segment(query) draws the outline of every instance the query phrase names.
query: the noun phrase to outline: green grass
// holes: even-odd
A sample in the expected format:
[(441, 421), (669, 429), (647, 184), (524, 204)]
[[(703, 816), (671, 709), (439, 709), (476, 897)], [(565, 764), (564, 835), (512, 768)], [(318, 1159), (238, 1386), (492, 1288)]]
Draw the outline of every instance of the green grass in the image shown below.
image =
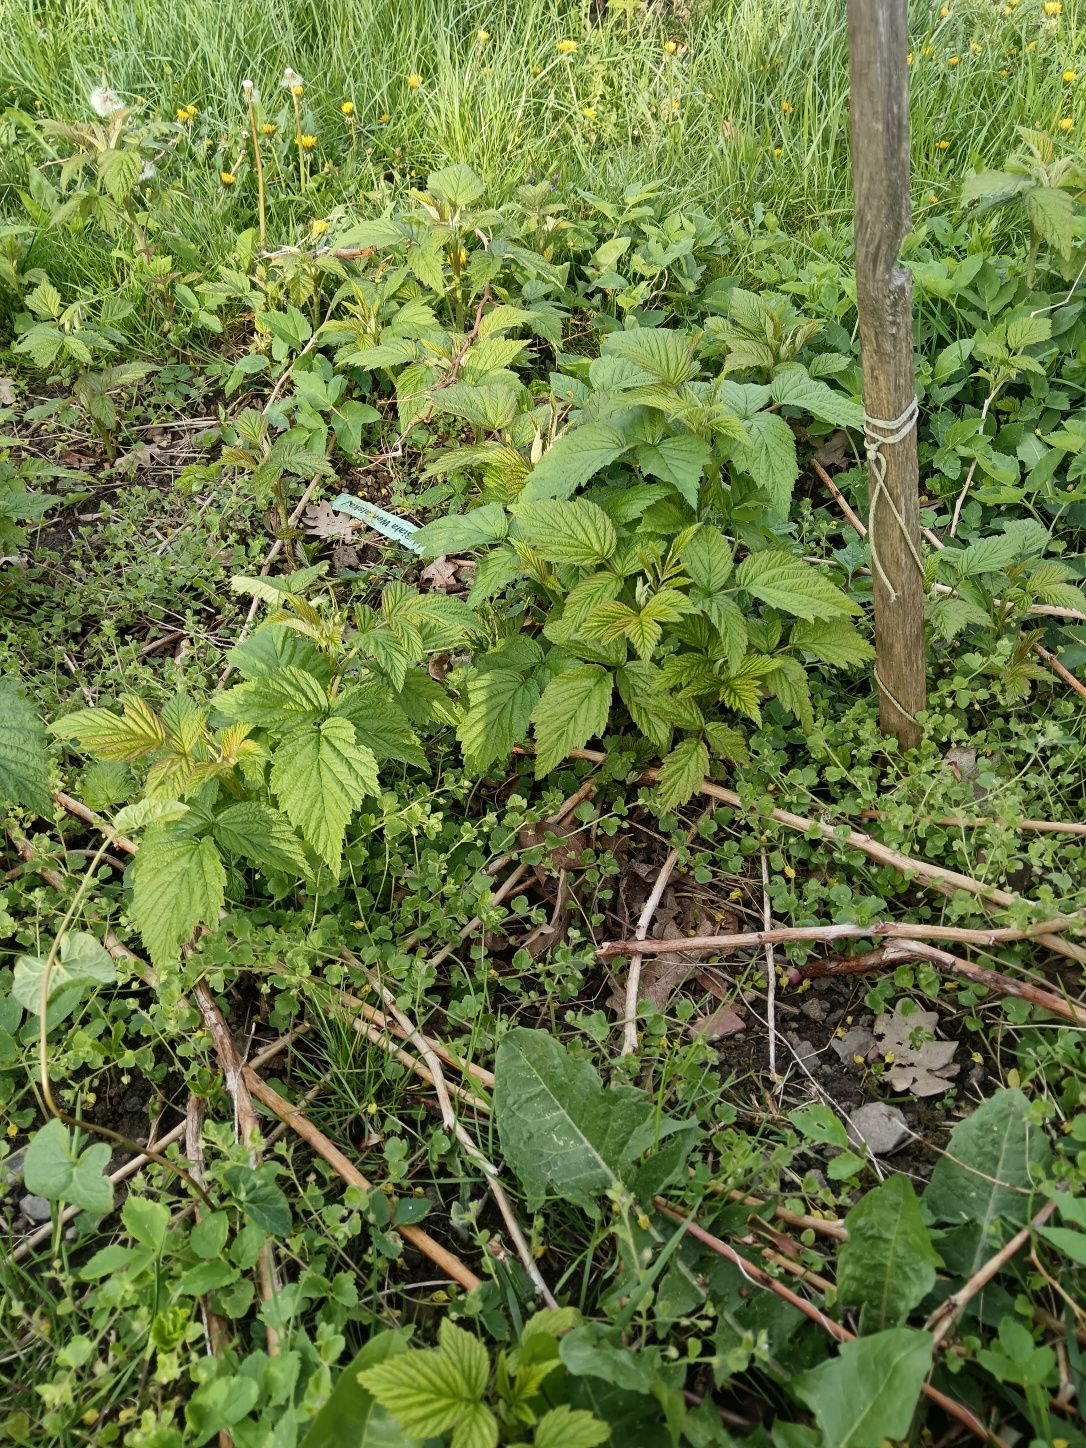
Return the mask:
[[(686, 21), (659, 7), (629, 17), (614, 10), (591, 20), (586, 7), (543, 0), (465, 4), (454, 13), (430, 0), (294, 0), (223, 7), (210, 0), (136, 0), (128, 5), (83, 2), (48, 12), (27, 0), (0, 4), (0, 98), (33, 113), (70, 120), (88, 117), (87, 94), (104, 76), (124, 96), (172, 122), (177, 107), (196, 105), (197, 117), (166, 140), (164, 173), (176, 147), (186, 196), (175, 208), (176, 228), (202, 252), (218, 255), (255, 214), (252, 177), (242, 158), (235, 188), (223, 188), (218, 174), (246, 155), (241, 79), (254, 79), (265, 113), (282, 124), (270, 158), (272, 240), (289, 243), (336, 206), (370, 206), (388, 178), (417, 177), (448, 161), (466, 161), (481, 173), (499, 202), (528, 177), (552, 176), (559, 191), (614, 195), (630, 182), (664, 176), (679, 199), (722, 217), (759, 205), (775, 210), (801, 228), (848, 208), (847, 77), (843, 7), (818, 0), (741, 0), (695, 5)], [(1086, 67), (1075, 0), (1049, 18), (1040, 0), (1021, 0), (1008, 17), (994, 0), (956, 0), (945, 19), (935, 3), (911, 8), (913, 148), (916, 202), (947, 198), (963, 171), (1001, 162), (1019, 124), (1055, 129), (1063, 117), (1086, 124), (1079, 82), (1063, 83), (1062, 72)], [(290, 100), (278, 83), (287, 64), (305, 77), (304, 128), (317, 136), (312, 183), (300, 193), (292, 163)], [(24, 180), (16, 147), (4, 168), (9, 185)], [(555, 49), (563, 37), (578, 42), (568, 57)]]

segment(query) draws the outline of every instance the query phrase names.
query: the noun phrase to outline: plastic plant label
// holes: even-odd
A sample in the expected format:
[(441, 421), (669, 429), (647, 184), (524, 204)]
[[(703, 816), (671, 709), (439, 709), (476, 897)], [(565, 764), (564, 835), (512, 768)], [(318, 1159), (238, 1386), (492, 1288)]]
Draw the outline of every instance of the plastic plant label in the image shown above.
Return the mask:
[(419, 555), (423, 551), (412, 538), (419, 530), (417, 525), (396, 516), (368, 501), (343, 493), (332, 501), (331, 506), (335, 511), (349, 514), (376, 531)]

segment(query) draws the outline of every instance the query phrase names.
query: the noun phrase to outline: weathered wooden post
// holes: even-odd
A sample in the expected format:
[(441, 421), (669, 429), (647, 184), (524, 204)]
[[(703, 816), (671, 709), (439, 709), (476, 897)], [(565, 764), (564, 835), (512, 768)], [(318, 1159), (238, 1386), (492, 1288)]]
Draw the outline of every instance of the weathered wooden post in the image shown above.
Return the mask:
[(911, 276), (898, 263), (899, 250), (910, 223), (909, 182), (907, 0), (847, 0), (851, 106), (851, 130), (857, 294), (863, 370), (869, 476), (869, 534), (873, 576), (877, 683), (881, 727), (907, 748), (918, 744), (922, 730), (915, 716), (925, 707), (924, 596), (920, 538)]

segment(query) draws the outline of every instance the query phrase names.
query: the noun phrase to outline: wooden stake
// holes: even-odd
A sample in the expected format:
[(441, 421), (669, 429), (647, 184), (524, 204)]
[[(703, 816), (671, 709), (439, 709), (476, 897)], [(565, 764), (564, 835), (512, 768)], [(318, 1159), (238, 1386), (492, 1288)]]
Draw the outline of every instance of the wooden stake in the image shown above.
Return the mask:
[[(884, 732), (894, 734), (903, 748), (915, 747), (923, 732), (915, 716), (925, 707), (924, 590), (921, 568), (916, 427), (877, 426), (905, 419), (915, 395), (911, 276), (898, 263), (899, 248), (910, 225), (907, 48), (907, 0), (847, 0), (857, 291), (866, 412), (875, 425), (869, 427), (869, 503), (880, 724)], [(872, 457), (870, 443), (881, 437), (887, 439)]]

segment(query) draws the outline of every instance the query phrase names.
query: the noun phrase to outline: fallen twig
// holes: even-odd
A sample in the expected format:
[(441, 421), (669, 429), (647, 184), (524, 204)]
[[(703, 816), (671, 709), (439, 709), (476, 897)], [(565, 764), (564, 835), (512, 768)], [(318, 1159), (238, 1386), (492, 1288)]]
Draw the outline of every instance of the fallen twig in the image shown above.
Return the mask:
[[(681, 1224), (686, 1233), (733, 1263), (747, 1280), (776, 1294), (841, 1343), (855, 1340), (856, 1335), (824, 1314), (819, 1308), (773, 1277), (762, 1268), (744, 1257), (727, 1243), (707, 1231), (661, 1197), (655, 1197), (655, 1205), (664, 1215)], [(989, 1429), (966, 1407), (926, 1383), (921, 1388), (922, 1393), (986, 1444), (991, 1444), (998, 1448), (1010, 1448), (1005, 1440)]]
[[(1086, 835), (1086, 823), (1029, 819), (1016, 821), (986, 817), (971, 819), (955, 816), (914, 815), (915, 821), (946, 827), (966, 829), (989, 828), (993, 827), (1036, 832), (1077, 835)], [(866, 808), (858, 815), (861, 820), (879, 820), (892, 818), (892, 812)]]
[(508, 1230), (520, 1260), (537, 1294), (549, 1308), (557, 1308), (557, 1303), (540, 1272), (495, 1167), (484, 1154), (457, 1118), (438, 1055), (406, 1014), (399, 1007), (392, 993), (346, 949), (342, 954), (354, 968), (362, 970), (371, 986), (383, 1001), (389, 1015), (399, 1024), (407, 1039), (424, 1058), (425, 1068), (415, 1062), (411, 1068), (427, 1077), (433, 1084), (440, 1108), (445, 1129), (456, 1137), (468, 1157), (480, 1167)]
[[(681, 941), (682, 951), (711, 951), (715, 953), (792, 942), (827, 942), (858, 938), (929, 938), (988, 946), (1001, 942), (1038, 939), (1047, 944), (1047, 937), (1077, 925), (1086, 927), (1086, 910), (1073, 915), (1056, 917), (1027, 927), (996, 927), (985, 929), (885, 921), (861, 925), (852, 923), (812, 926), (769, 928), (759, 931), (688, 937)], [(596, 952), (600, 959), (629, 954), (639, 947), (643, 953), (665, 953), (676, 948), (675, 940), (645, 941), (627, 939), (603, 944)]]
[[(990, 903), (1006, 907), (1023, 903), (1023, 897), (983, 882), (960, 872), (903, 854), (884, 845), (862, 831), (845, 828), (780, 809), (772, 809), (767, 817), (786, 827), (808, 835), (813, 832), (826, 841), (861, 852), (877, 862), (918, 880), (943, 894), (952, 894), (957, 890), (962, 890)], [(748, 808), (737, 793), (704, 778), (698, 788), (702, 794), (745, 812)], [(1086, 963), (1086, 950), (1052, 935), (1050, 948), (1081, 963)], [(608, 757), (601, 750), (573, 749), (569, 756), (601, 764)], [(646, 783), (656, 782), (660, 769), (653, 767), (641, 771), (639, 777)]]
[[(242, 1068), (246, 1084), (252, 1095), (271, 1110), (322, 1157), (345, 1182), (368, 1192), (374, 1190), (373, 1185), (335, 1145), (299, 1111), (261, 1078), (251, 1065)], [(481, 1285), (481, 1279), (456, 1256), (419, 1227), (411, 1225), (401, 1225), (394, 1228), (400, 1236), (438, 1266), (446, 1275), (469, 1291)]]
[(1019, 981), (971, 962), (918, 940), (894, 939), (866, 955), (845, 960), (828, 968), (807, 968), (805, 973), (810, 975), (861, 974), (872, 970), (916, 960), (923, 960), (950, 974), (962, 976), (1000, 995), (1021, 998), (1076, 1025), (1086, 1027), (1086, 1009), (1051, 992), (1027, 982)]
[(1050, 1199), (1034, 1216), (1031, 1221), (1018, 1232), (996, 1253), (978, 1269), (960, 1289), (945, 1300), (931, 1315), (925, 1325), (926, 1330), (931, 1331), (936, 1348), (941, 1344), (966, 1306), (992, 1279), (1029, 1239), (1032, 1233), (1049, 1219), (1056, 1207), (1056, 1199)]
[[(406, 1034), (396, 1021), (368, 1003), (348, 992), (336, 988), (332, 993), (344, 1006), (363, 1015), (367, 1021), (382, 1031), (407, 1039)], [(471, 1062), (462, 1061), (451, 1053), (444, 1045), (426, 1036), (428, 1047), (437, 1054), (445, 1064), (473, 1078), (489, 1089), (493, 1088), (495, 1078), (493, 1073)]]
[[(764, 943), (767, 968), (767, 1007), (768, 1063), (769, 1072), (774, 1078), (777, 1074), (776, 1061), (776, 967), (773, 941), (767, 938)], [(763, 895), (763, 911), (764, 933), (768, 935), (772, 934), (772, 913), (769, 892), (769, 878), (766, 852), (764, 847), (759, 850)]]
[[(645, 942), (650, 924), (680, 856), (680, 849), (676, 847), (671, 849), (665, 859), (643, 908), (635, 930), (635, 949), (630, 955), (624, 999), (623, 1042), (619, 1057), (634, 1053), (637, 1048), (637, 1008), (638, 990), (641, 976), (642, 954), (638, 947)], [(687, 844), (692, 836), (691, 831), (687, 837)]]

